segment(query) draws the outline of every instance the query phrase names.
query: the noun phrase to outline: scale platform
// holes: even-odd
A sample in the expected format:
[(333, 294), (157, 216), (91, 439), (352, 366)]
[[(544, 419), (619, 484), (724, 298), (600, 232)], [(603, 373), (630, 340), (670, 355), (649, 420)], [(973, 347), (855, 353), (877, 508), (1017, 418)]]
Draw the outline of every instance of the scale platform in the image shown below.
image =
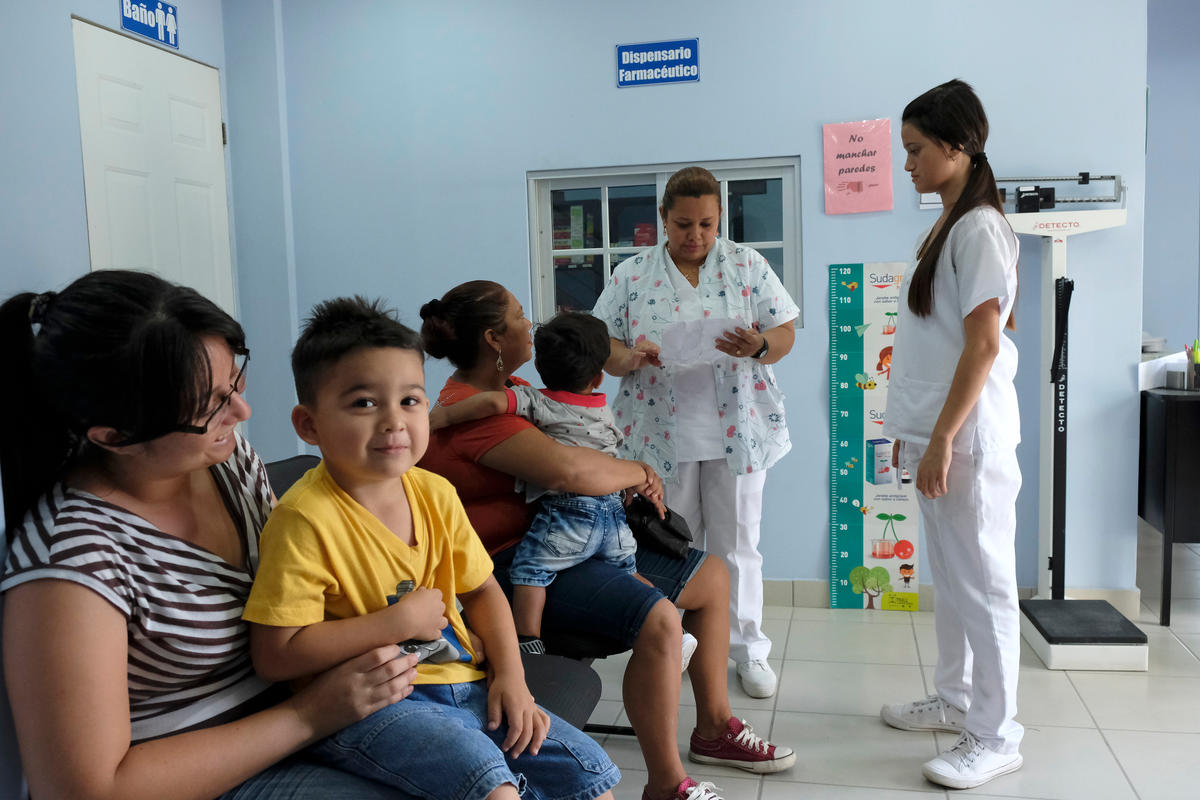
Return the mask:
[(1048, 669), (1083, 670), (1144, 671), (1148, 668), (1148, 640), (1146, 635), (1105, 600), (1032, 599), (1020, 601), (1022, 634)]

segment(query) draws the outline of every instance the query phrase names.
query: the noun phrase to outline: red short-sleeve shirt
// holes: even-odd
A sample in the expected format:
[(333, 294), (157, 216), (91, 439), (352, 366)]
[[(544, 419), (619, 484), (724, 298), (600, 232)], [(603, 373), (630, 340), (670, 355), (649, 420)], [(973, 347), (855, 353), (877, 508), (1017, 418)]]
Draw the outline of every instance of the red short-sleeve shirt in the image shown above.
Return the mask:
[[(468, 517), (488, 552), (493, 554), (519, 541), (528, 529), (533, 515), (533, 507), (525, 503), (524, 493), (515, 492), (514, 476), (483, 466), (478, 461), (491, 449), (514, 435), (534, 426), (523, 418), (506, 414), (448, 427), (431, 433), (428, 449), (419, 466), (441, 475), (454, 485), (467, 512)], [(449, 379), (438, 397), (439, 404), (447, 406), (476, 394), (479, 390), (467, 384)], [(511, 382), (528, 385), (525, 381), (514, 377)]]

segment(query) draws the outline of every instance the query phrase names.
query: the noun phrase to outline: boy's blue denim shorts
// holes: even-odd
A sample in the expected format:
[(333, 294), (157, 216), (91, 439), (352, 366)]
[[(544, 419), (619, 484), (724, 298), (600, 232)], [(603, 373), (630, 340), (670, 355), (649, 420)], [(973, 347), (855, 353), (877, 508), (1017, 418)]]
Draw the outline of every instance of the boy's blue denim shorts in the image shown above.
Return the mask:
[(620, 493), (601, 496), (570, 494), (545, 495), (542, 499), (540, 509), (533, 519), (529, 530), (517, 547), (509, 574), (512, 584), (545, 587), (553, 582), (558, 573), (591, 558), (598, 559), (630, 574), (635, 571), (636, 542), (627, 523)]
[[(608, 640), (610, 653), (620, 652), (632, 647), (650, 610), (664, 597), (674, 603), (708, 555), (704, 550), (689, 549), (687, 556), (681, 559), (640, 547), (636, 555), (637, 572), (654, 585), (649, 587), (632, 575), (596, 559), (589, 559), (562, 572), (548, 588), (542, 623), (543, 638), (551, 638), (556, 634), (577, 635), (584, 632), (591, 638)], [(511, 596), (511, 584), (508, 578), (508, 566), (517, 547), (497, 552), (493, 558), (495, 575), (502, 588)]]
[(596, 797), (615, 786), (620, 781), (620, 772), (597, 742), (550, 713), (551, 728), (536, 757), (526, 752), (514, 760), (500, 749), (509, 728), (503, 723), (494, 731), (487, 731), (488, 691), (484, 680), (459, 684), (418, 684), (409, 697), (380, 710), (316, 744), (306, 752), (331, 766), (399, 788), (401, 797), (432, 798), (451, 800), (480, 800), (500, 786), (511, 782), (526, 800), (582, 800)]

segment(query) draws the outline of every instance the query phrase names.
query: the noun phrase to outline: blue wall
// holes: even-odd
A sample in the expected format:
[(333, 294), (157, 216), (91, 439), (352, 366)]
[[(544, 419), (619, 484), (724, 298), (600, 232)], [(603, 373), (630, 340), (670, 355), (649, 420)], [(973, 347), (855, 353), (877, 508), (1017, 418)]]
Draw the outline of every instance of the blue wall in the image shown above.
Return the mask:
[(267, 458), (279, 458), (299, 453), (302, 444), (291, 429), (290, 412), (295, 400), (288, 356), (298, 331), (292, 220), (292, 202), (284, 85), (280, 0), (248, 2), (224, 0), (228, 80), (226, 93), (229, 166), (234, 178), (231, 184), (234, 244), (238, 267), (241, 318), (254, 359), (247, 397), (254, 412), (247, 433)]
[[(952, 76), (974, 83), (992, 118), (989, 157), (1000, 175), (1118, 172), (1131, 184), (1127, 227), (1072, 240), (1070, 271), (1079, 279), (1071, 329), (1093, 346), (1072, 351), (1072, 439), (1069, 452), (1069, 586), (1134, 587), (1137, 406), (1134, 377), (1140, 321), (1141, 267), (1145, 139), (1146, 3), (1016, 1), (1001, 6), (929, 1), (914, 5), (872, 0), (849, 6), (785, 1), (744, 3), (730, 21), (728, 5), (716, 2), (567, 4), (558, 2), (344, 3), (334, 15), (323, 2), (296, 0), (281, 5), (285, 95), (297, 300), (301, 316), (316, 301), (348, 291), (387, 296), (413, 324), (419, 304), (463, 280), (485, 276), (506, 284), (526, 303), (530, 297), (525, 173), (529, 170), (799, 154), (802, 159), (804, 325), (792, 354), (776, 369), (787, 396), (795, 450), (768, 477), (763, 546), (768, 579), (827, 577), (827, 355), (825, 270), (832, 261), (904, 260), (933, 213), (919, 211), (896, 152), (894, 212), (834, 217), (823, 214), (820, 124), (890, 115), (898, 133), (898, 114), (909, 98)], [(1020, 500), (1019, 582), (1035, 585), (1040, 242), (1025, 238), (1018, 334), (1023, 363), (1018, 380), (1025, 416), (1020, 454), (1027, 487)], [(703, 49), (700, 83), (618, 91), (613, 77), (615, 43), (699, 35)], [(255, 444), (271, 457), (295, 451), (285, 424), (257, 421)], [(1056, 32), (1054, 59), (1018, 59), (1018, 44), (1037, 32)], [(274, 131), (278, 104), (267, 103), (233, 125)], [(240, 142), (232, 142), (236, 193), (249, 181), (240, 174)], [(229, 32), (231, 84), (239, 84), (234, 36)], [(434, 362), (428, 383), (439, 386), (447, 370)], [(246, 205), (238, 193), (238, 226), (244, 235)], [(272, 346), (282, 358), (286, 344), (255, 342), (256, 352)], [(249, 269), (239, 237), (242, 272)], [(254, 299), (242, 285), (244, 308)]]
[(1200, 40), (1200, 4), (1190, 0), (1150, 0), (1148, 10), (1148, 145), (1146, 157), (1146, 213), (1144, 263), (1143, 328), (1154, 335), (1168, 337), (1168, 347), (1178, 351), (1184, 343), (1190, 344), (1200, 329), (1197, 310), (1200, 303), (1200, 151), (1195, 144), (1200, 127), (1200, 59), (1197, 55), (1197, 44)]

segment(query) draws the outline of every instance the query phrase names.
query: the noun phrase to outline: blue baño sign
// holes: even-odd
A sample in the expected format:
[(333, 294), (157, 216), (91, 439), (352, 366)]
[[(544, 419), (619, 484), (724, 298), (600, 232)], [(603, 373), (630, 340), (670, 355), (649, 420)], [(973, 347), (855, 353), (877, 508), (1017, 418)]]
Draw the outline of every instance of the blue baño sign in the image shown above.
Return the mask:
[(176, 5), (156, 0), (121, 0), (122, 18), (122, 28), (131, 32), (151, 39), (175, 49), (179, 49), (178, 34), (178, 13)]
[(657, 84), (684, 82), (694, 82), (699, 80), (698, 60), (698, 38), (623, 45), (616, 45), (617, 65), (617, 86), (621, 88)]

